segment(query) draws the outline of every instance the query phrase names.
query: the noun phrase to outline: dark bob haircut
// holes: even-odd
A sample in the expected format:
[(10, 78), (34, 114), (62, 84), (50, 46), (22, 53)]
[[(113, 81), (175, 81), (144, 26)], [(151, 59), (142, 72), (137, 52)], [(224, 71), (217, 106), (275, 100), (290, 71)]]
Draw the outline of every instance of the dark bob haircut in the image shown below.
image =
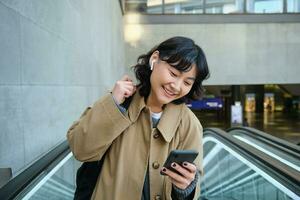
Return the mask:
[(151, 88), (150, 77), (152, 72), (149, 65), (149, 60), (151, 56), (156, 50), (159, 51), (159, 58), (169, 64), (173, 67), (182, 72), (189, 71), (194, 63), (196, 65), (197, 71), (196, 79), (189, 93), (183, 97), (179, 99), (173, 101), (173, 103), (178, 104), (189, 102), (191, 100), (196, 100), (201, 98), (204, 92), (204, 89), (202, 85), (203, 80), (207, 79), (209, 76), (209, 71), (205, 55), (202, 49), (190, 38), (176, 36), (166, 40), (153, 48), (146, 54), (140, 55), (137, 60), (137, 64), (132, 67), (139, 82), (140, 83), (136, 86), (140, 88), (139, 91), (140, 95), (147, 98), (149, 96)]

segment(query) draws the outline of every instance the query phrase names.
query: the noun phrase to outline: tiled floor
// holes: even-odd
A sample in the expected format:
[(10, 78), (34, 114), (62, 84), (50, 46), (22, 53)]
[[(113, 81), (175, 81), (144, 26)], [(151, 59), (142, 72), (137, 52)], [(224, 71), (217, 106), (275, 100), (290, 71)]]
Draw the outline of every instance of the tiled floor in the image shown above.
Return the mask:
[[(245, 113), (249, 126), (258, 129), (275, 136), (296, 144), (300, 144), (300, 113), (287, 113), (275, 112), (273, 113)], [(200, 120), (204, 128), (207, 127), (217, 127), (222, 129), (226, 129), (230, 127), (229, 119), (228, 121), (223, 117), (218, 115), (216, 112), (194, 111), (194, 112)]]

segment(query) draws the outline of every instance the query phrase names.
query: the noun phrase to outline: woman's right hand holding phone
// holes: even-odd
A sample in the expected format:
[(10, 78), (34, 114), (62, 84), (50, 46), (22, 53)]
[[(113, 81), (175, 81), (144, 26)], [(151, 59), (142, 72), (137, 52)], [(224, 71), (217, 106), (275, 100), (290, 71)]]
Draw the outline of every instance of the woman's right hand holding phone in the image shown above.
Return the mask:
[(125, 75), (119, 80), (118, 80), (114, 86), (113, 91), (112, 89), (112, 94), (116, 103), (120, 105), (121, 104), (125, 101), (125, 98), (127, 98), (131, 96), (135, 93), (136, 89), (136, 87), (133, 82), (131, 78), (127, 75)]

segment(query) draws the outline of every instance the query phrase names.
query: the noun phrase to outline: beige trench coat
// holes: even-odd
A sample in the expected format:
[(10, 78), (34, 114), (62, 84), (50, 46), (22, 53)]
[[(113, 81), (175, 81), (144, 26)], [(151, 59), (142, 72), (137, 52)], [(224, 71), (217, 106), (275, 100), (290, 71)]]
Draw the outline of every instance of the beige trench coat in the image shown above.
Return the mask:
[[(195, 150), (199, 152), (195, 162), (201, 173), (202, 171), (202, 157), (203, 153), (202, 144), (202, 139), (203, 131), (200, 122), (185, 104), (177, 105), (171, 103), (165, 106), (164, 110), (157, 128), (153, 129), (149, 109), (145, 104), (144, 98), (136, 92), (126, 114), (122, 114), (116, 105), (110, 92), (95, 103), (92, 108), (87, 108), (78, 121), (73, 124), (68, 131), (67, 136), (71, 149), (76, 159), (83, 161), (91, 161), (100, 160), (106, 151), (108, 150), (103, 166), (91, 199), (102, 200), (140, 200), (142, 195), (143, 186), (148, 164), (149, 164), (150, 194), (151, 199), (171, 199), (171, 195), (172, 185), (169, 179), (165, 176), (160, 175), (161, 168), (171, 150), (178, 149), (184, 149)], [(198, 184), (194, 199), (198, 198), (200, 189)]]

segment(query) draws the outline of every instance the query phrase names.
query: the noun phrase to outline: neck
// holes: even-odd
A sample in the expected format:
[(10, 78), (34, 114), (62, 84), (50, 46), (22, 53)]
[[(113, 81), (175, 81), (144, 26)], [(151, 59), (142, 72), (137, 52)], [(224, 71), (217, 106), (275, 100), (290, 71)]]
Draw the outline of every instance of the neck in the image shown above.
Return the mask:
[(156, 102), (154, 97), (153, 99), (153, 95), (151, 93), (151, 91), (146, 101), (146, 105), (150, 108), (151, 112), (157, 113), (162, 112), (163, 105), (159, 103), (157, 101)]

